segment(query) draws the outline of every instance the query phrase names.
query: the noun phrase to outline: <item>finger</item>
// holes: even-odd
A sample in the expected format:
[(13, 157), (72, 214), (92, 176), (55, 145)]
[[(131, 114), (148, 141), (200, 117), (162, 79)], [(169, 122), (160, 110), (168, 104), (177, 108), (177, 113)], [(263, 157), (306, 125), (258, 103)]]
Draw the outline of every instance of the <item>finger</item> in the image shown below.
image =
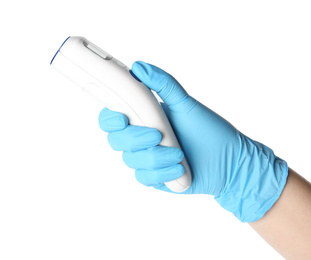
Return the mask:
[(123, 159), (127, 166), (134, 169), (147, 169), (151, 170), (153, 169), (162, 168), (178, 164), (180, 162), (181, 162), (184, 156), (182, 151), (179, 149), (174, 147), (158, 146), (134, 152), (123, 152)]
[(180, 164), (175, 164), (177, 165), (169, 166), (169, 167), (152, 170), (140, 169), (136, 170), (135, 174), (137, 181), (147, 186), (154, 186), (177, 179), (183, 175), (184, 173), (184, 167)]
[(123, 114), (118, 112), (112, 111), (106, 108), (103, 108), (99, 114), (99, 125), (102, 130), (106, 132), (118, 131), (123, 129), (127, 127), (129, 122), (128, 123), (128, 118)]
[(178, 111), (181, 109), (188, 109), (189, 105), (190, 107), (194, 101), (192, 100), (187, 93), (175, 78), (161, 69), (155, 66), (141, 61), (136, 61), (132, 66), (132, 70), (135, 75), (148, 87), (156, 92), (161, 98), (170, 108)]
[(145, 149), (156, 146), (160, 143), (162, 139), (162, 135), (157, 129), (140, 126), (136, 126), (128, 125), (124, 130), (111, 132), (108, 135), (108, 141), (112, 148), (117, 151), (136, 151)]

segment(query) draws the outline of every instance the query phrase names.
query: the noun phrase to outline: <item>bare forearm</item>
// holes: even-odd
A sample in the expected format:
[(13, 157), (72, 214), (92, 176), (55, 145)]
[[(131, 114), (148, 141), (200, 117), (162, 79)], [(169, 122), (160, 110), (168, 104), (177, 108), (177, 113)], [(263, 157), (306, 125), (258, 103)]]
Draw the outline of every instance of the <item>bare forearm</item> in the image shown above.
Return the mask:
[(252, 228), (276, 250), (287, 259), (293, 259), (297, 260), (304, 259), (311, 259), (311, 184), (291, 169), (289, 169), (287, 182), (280, 197), (273, 207), (259, 220), (253, 223), (249, 223)]

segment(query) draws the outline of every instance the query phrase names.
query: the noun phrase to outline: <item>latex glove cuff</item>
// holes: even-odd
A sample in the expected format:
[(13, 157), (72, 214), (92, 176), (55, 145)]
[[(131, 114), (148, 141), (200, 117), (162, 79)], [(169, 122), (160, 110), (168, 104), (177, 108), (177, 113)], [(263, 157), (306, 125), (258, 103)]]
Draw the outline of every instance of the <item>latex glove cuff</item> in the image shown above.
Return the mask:
[(239, 159), (233, 173), (228, 175), (230, 178), (227, 183), (225, 190), (220, 195), (215, 197), (215, 199), (222, 207), (231, 212), (242, 222), (253, 222), (259, 220), (274, 204), (278, 200), (285, 186), (288, 174), (288, 167), (285, 161), (274, 155), (273, 151), (266, 146), (251, 139), (238, 132), (240, 143)]

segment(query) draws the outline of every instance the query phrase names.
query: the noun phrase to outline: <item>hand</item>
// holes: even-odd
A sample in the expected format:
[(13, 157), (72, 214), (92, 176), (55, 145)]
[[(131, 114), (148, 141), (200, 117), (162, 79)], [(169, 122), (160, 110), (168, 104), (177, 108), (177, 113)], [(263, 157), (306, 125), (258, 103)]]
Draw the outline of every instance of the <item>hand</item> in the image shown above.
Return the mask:
[[(164, 102), (162, 106), (171, 123), (192, 172), (192, 185), (183, 194), (211, 194), (226, 209), (230, 211), (243, 222), (257, 221), (273, 205), (280, 195), (285, 184), (287, 175), (287, 166), (286, 162), (275, 156), (272, 150), (265, 146), (246, 137), (228, 122), (217, 114), (187, 94), (180, 84), (170, 75), (155, 66), (142, 62), (135, 62), (132, 67), (133, 73), (147, 86), (158, 93)], [(179, 163), (182, 159), (182, 152), (177, 148), (158, 146), (161, 140), (161, 134), (155, 129), (128, 125), (128, 120), (123, 114), (104, 109), (100, 112), (99, 121), (100, 127), (108, 133), (108, 141), (115, 150), (124, 151), (123, 158), (126, 164), (130, 167), (136, 169), (136, 178), (140, 183), (166, 191), (170, 191), (163, 183), (180, 177), (183, 173), (183, 168)]]

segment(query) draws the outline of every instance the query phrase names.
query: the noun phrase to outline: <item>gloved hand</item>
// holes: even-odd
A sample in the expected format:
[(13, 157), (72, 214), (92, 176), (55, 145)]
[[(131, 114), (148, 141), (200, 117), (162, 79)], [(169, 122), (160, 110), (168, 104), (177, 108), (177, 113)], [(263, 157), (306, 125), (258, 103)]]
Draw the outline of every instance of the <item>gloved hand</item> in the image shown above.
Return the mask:
[(183, 152), (176, 148), (160, 146), (161, 136), (160, 132), (155, 129), (129, 125), (126, 117), (122, 114), (105, 109), (100, 112), (99, 119), (100, 128), (108, 133), (108, 140), (112, 148), (119, 151), (123, 151), (123, 160), (130, 167), (136, 169), (136, 178), (140, 183), (166, 191), (170, 191), (163, 183), (176, 179), (182, 175), (184, 171), (182, 165), (178, 164), (185, 154), (192, 173), (192, 184), (183, 194), (208, 194), (213, 195), (220, 205), (232, 213), (243, 222), (252, 222), (258, 220), (269, 210), (279, 197), (285, 185), (288, 171), (287, 163), (274, 155), (273, 151), (264, 145), (252, 140), (244, 135), (223, 118), (187, 94), (180, 84), (170, 75), (155, 66), (142, 62), (135, 62), (132, 67), (132, 72), (147, 86), (158, 94), (164, 102), (162, 105), (182, 148)]

